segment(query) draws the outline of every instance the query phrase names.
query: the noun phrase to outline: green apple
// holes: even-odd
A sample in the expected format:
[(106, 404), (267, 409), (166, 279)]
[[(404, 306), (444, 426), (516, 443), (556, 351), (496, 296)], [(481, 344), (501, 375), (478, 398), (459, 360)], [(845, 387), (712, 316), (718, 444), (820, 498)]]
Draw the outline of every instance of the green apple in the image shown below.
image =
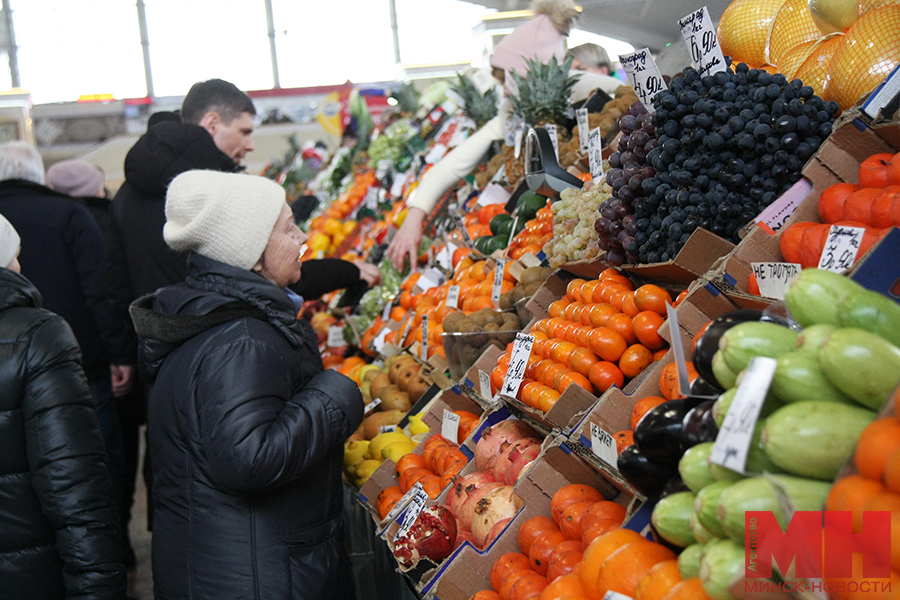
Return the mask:
[(858, 20), (858, 0), (807, 0), (808, 8), (814, 22), (823, 34), (845, 31)]

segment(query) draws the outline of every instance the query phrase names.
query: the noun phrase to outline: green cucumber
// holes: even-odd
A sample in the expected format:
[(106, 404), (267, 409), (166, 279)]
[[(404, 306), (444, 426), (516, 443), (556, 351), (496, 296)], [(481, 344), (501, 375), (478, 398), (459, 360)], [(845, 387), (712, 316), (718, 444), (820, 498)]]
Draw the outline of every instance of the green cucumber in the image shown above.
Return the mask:
[(744, 572), (746, 554), (744, 544), (733, 540), (717, 540), (707, 545), (701, 559), (699, 576), (704, 590), (712, 600), (737, 600), (737, 597), (730, 593), (728, 589), (732, 582)]
[(772, 323), (756, 321), (740, 323), (729, 329), (722, 336), (719, 343), (719, 349), (722, 353), (722, 357), (732, 372), (738, 373), (746, 369), (751, 359), (760, 356), (775, 358), (795, 349), (798, 333), (788, 328)]
[(839, 324), (843, 327), (854, 327), (868, 331), (881, 337), (896, 346), (900, 346), (900, 305), (883, 295), (869, 290), (862, 289), (846, 296), (839, 304), (837, 308), (837, 317)]
[(725, 389), (734, 388), (739, 372), (736, 372), (729, 368), (724, 359), (724, 354), (720, 351), (716, 351), (711, 362), (711, 366), (714, 377), (721, 387)]
[[(718, 427), (721, 428), (728, 410), (733, 402), (738, 387), (735, 387), (728, 390), (717, 399), (713, 406), (713, 417)], [(767, 396), (761, 409), (759, 418), (763, 419), (784, 405), (781, 401), (777, 399), (770, 393)]]
[(818, 358), (821, 347), (825, 342), (828, 336), (839, 327), (828, 324), (819, 324), (805, 327), (800, 333), (797, 340), (797, 351), (807, 353)]
[[(720, 494), (717, 510), (718, 521), (729, 538), (742, 543), (745, 538), (745, 512), (750, 511), (772, 511), (784, 531), (788, 524), (783, 516), (772, 485), (765, 476), (757, 476), (734, 483)], [(831, 487), (831, 483), (803, 478), (783, 475), (773, 475), (772, 477), (782, 486), (795, 511), (821, 511)]]
[(679, 474), (685, 484), (692, 492), (697, 493), (704, 487), (716, 481), (709, 470), (708, 459), (715, 442), (706, 442), (694, 446), (690, 448), (683, 454), (678, 466)]
[(709, 465), (711, 474), (715, 477), (717, 481), (736, 482), (745, 478), (746, 476), (742, 474), (717, 464), (711, 463), (710, 461)]
[(818, 324), (838, 325), (837, 308), (840, 302), (848, 295), (864, 288), (846, 277), (832, 272), (816, 269), (803, 269), (799, 275), (789, 284), (785, 294), (785, 302), (789, 312), (795, 321), (803, 327)]
[(777, 367), (770, 388), (769, 393), (783, 402), (788, 403), (813, 400), (827, 402), (837, 402), (849, 404), (853, 402), (851, 398), (842, 392), (830, 382), (823, 371), (818, 356), (801, 350), (797, 350), (777, 357)]
[(785, 470), (778, 466), (767, 454), (762, 443), (765, 421), (760, 420), (756, 424), (749, 448), (744, 470), (747, 473), (757, 474), (768, 473), (783, 473)]
[(853, 328), (842, 328), (835, 331), (829, 336), (820, 353), (820, 360), (826, 376), (836, 387), (864, 407), (878, 412), (900, 382), (900, 349), (877, 335), (861, 329)]
[(718, 520), (717, 514), (720, 495), (734, 483), (727, 481), (718, 481), (705, 487), (698, 493), (694, 502), (694, 511), (697, 515), (698, 519), (703, 526), (717, 537), (722, 538), (726, 537), (726, 533), (722, 527)]
[(678, 492), (667, 496), (661, 499), (654, 508), (651, 519), (651, 523), (661, 537), (675, 546), (686, 547), (696, 542), (690, 528), (690, 519), (693, 512), (694, 496), (693, 492)]
[(687, 579), (699, 577), (701, 560), (705, 549), (705, 544), (699, 543), (690, 546), (684, 549), (678, 557), (678, 565), (679, 573), (683, 579)]
[(862, 430), (876, 417), (873, 412), (854, 405), (829, 402), (808, 401), (790, 404), (778, 410), (766, 420), (762, 435), (762, 446), (769, 458), (777, 465), (791, 474), (823, 480), (832, 481), (853, 453)]
[(707, 528), (700, 522), (696, 512), (692, 512), (690, 522), (691, 532), (697, 542), (704, 544), (720, 538)]

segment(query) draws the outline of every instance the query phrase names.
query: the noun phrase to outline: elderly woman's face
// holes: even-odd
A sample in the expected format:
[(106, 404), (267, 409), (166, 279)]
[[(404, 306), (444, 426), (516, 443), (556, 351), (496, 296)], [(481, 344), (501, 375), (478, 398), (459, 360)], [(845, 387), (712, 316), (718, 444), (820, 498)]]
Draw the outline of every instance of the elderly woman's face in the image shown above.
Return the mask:
[(302, 264), (300, 260), (301, 251), (308, 238), (296, 225), (293, 219), (293, 214), (289, 206), (285, 203), (269, 239), (265, 250), (259, 262), (254, 266), (254, 270), (266, 279), (283, 288), (300, 280)]

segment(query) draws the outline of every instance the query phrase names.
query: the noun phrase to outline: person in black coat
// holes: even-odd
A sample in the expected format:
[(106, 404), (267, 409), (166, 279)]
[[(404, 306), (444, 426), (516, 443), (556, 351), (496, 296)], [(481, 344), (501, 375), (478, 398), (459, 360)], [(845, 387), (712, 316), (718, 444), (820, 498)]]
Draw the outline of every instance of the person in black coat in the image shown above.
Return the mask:
[(67, 598), (118, 600), (124, 598), (126, 587), (125, 567), (122, 563), (117, 513), (105, 463), (104, 444), (80, 359), (79, 348), (71, 329), (61, 317), (41, 308), (41, 296), (31, 282), (17, 272), (18, 235), (6, 219), (0, 216), (0, 390), (0, 469), (0, 524), (0, 597), (35, 600), (60, 600)]
[(153, 470), (154, 532), (152, 543), (154, 590), (157, 600), (197, 598), (336, 599), (353, 597), (352, 575), (342, 545), (342, 445), (363, 420), (363, 402), (357, 385), (334, 370), (323, 371), (315, 334), (308, 322), (296, 319), (297, 308), (285, 288), (301, 277), (300, 253), (307, 236), (295, 226), (281, 186), (256, 176), (193, 170), (176, 177), (167, 191), (165, 241), (177, 251), (189, 251), (187, 280), (140, 299), (131, 308), (140, 341), (140, 371), (154, 381), (148, 405), (148, 427)]

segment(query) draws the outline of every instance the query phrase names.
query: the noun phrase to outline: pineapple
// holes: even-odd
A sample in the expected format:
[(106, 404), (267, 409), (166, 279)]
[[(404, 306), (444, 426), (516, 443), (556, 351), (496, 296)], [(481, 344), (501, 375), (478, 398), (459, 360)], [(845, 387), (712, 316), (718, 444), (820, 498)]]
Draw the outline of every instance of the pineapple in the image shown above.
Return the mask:
[(496, 90), (492, 87), (483, 96), (470, 78), (463, 74), (458, 74), (459, 83), (451, 85), (451, 89), (458, 94), (464, 101), (464, 113), (475, 122), (479, 129), (496, 116), (498, 97)]
[[(518, 95), (510, 97), (514, 116), (523, 117), (528, 126), (537, 127), (552, 123), (559, 124), (562, 117), (571, 107), (569, 99), (570, 92), (578, 77), (568, 75), (573, 58), (569, 57), (561, 65), (554, 56), (547, 64), (535, 60), (527, 61), (528, 71), (525, 78), (513, 71), (512, 76), (518, 89)], [(507, 155), (506, 166), (506, 177), (509, 184), (516, 185), (524, 178), (524, 152), (520, 152), (518, 160), (513, 157), (514, 149), (505, 146), (503, 152)], [(562, 127), (558, 128), (558, 140), (560, 145), (569, 139), (569, 133)]]
[(393, 97), (397, 100), (402, 113), (408, 115), (413, 115), (417, 112), (420, 93), (416, 89), (412, 83), (407, 81), (402, 83), (399, 89), (393, 93)]

